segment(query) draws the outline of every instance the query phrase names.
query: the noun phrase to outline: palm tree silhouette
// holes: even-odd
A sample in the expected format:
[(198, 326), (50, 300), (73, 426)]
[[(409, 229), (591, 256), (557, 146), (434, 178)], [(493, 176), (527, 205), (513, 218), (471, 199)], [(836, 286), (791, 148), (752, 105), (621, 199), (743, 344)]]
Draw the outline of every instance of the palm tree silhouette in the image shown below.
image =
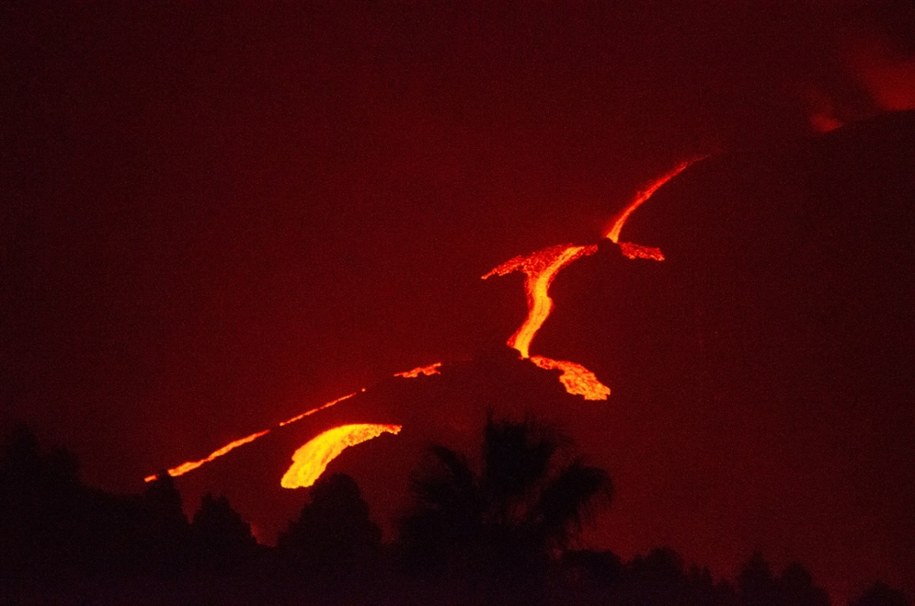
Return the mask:
[(532, 588), (542, 579), (548, 563), (576, 540), (584, 522), (594, 511), (595, 504), (608, 503), (613, 491), (607, 471), (584, 464), (581, 458), (568, 455), (571, 443), (553, 429), (530, 418), (519, 421), (495, 421), (490, 413), (485, 426), (480, 469), (476, 472), (468, 458), (443, 445), (431, 445), (428, 456), (411, 478), (412, 506), (400, 521), (400, 540), (410, 569), (417, 573), (472, 582), (477, 587)]

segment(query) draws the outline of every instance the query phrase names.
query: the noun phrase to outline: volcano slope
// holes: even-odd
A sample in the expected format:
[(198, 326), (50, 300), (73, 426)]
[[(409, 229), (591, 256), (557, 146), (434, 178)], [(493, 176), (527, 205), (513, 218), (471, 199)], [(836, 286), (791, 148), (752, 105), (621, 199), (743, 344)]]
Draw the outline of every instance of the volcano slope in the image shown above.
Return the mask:
[(610, 421), (601, 427), (619, 490), (615, 507), (600, 535), (623, 549), (666, 543), (719, 571), (728, 571), (753, 548), (781, 563), (793, 558), (806, 563), (836, 596), (849, 596), (866, 580), (880, 577), (915, 591), (915, 421), (915, 207), (915, 113), (894, 114), (782, 148), (710, 158), (658, 192), (626, 225), (627, 238), (661, 247), (666, 262), (626, 262), (610, 246), (570, 267), (553, 285), (557, 313), (544, 327), (537, 347), (552, 356), (580, 361), (612, 387)]
[[(402, 424), (400, 435), (384, 435), (344, 451), (326, 470), (350, 473), (361, 486), (377, 521), (386, 525), (405, 502), (409, 473), (432, 441), (474, 453), (488, 410), (499, 416), (536, 415), (563, 428), (589, 462), (609, 469), (617, 489), (615, 503), (588, 537), (590, 544), (612, 548), (625, 556), (665, 544), (729, 577), (755, 548), (780, 567), (790, 559), (804, 562), (837, 599), (848, 597), (876, 577), (915, 592), (909, 573), (915, 569), (913, 370), (915, 231), (915, 114), (899, 113), (789, 145), (710, 158), (692, 167), (662, 189), (628, 221), (623, 238), (661, 248), (665, 262), (624, 258), (611, 242), (566, 268), (551, 287), (556, 308), (532, 343), (533, 353), (582, 363), (614, 391), (607, 402), (587, 402), (565, 393), (553, 373), (516, 359), (516, 351), (496, 349), (472, 362), (443, 365), (442, 374), (414, 379), (391, 378), (341, 404), (271, 433), (265, 438), (178, 480), (190, 503), (205, 489), (225, 493), (268, 541), (302, 504), (303, 493), (278, 487), (294, 449), (326, 429), (349, 423)], [(505, 319), (504, 326), (517, 326), (524, 318)]]
[[(585, 433), (586, 426), (606, 423), (607, 402), (593, 403), (567, 393), (558, 380), (558, 372), (547, 372), (517, 357), (517, 352), (500, 345), (470, 361), (442, 364), (439, 374), (412, 378), (390, 377), (337, 405), (284, 427), (278, 427), (262, 439), (176, 479), (190, 510), (205, 492), (224, 493), (254, 527), (259, 539), (272, 542), (285, 523), (296, 515), (304, 502), (303, 490), (280, 489), (280, 479), (290, 465), (294, 450), (326, 430), (349, 424), (395, 424), (403, 427), (397, 435), (386, 434), (346, 449), (327, 466), (325, 473), (344, 472), (356, 478), (377, 522), (390, 534), (392, 524), (407, 503), (410, 471), (419, 464), (431, 443), (442, 443), (471, 455), (479, 451), (485, 421), (491, 413), (496, 419), (520, 419), (530, 416), (558, 430), (566, 438)], [(569, 454), (583, 454), (588, 461), (602, 463), (602, 444), (577, 444)]]

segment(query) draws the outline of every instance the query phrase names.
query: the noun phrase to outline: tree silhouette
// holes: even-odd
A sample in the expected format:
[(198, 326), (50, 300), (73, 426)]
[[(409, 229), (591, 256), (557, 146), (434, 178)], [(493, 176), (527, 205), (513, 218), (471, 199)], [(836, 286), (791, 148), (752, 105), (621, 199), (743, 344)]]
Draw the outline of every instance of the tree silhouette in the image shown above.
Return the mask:
[(608, 502), (612, 491), (611, 479), (604, 470), (585, 465), (580, 458), (570, 458), (562, 447), (569, 445), (555, 431), (529, 418), (522, 421), (495, 421), (490, 414), (484, 430), (481, 469), (477, 473), (464, 455), (441, 445), (431, 445), (427, 459), (413, 474), (411, 486), (414, 502), (399, 524), (401, 542), (408, 567), (419, 574), (442, 575), (485, 591), (496, 588), (517, 594), (519, 588), (534, 589), (537, 580), (542, 580), (548, 563), (572, 543), (599, 496)]
[(830, 602), (827, 593), (821, 588), (815, 585), (811, 573), (799, 563), (791, 563), (782, 572), (780, 576), (776, 577), (769, 565), (759, 552), (755, 552), (745, 564), (738, 576), (738, 593), (739, 603), (746, 606), (829, 606)]
[(814, 585), (811, 573), (802, 565), (795, 562), (785, 568), (780, 577), (780, 581), (784, 602), (788, 606), (830, 606), (830, 601), (828, 595), (823, 589)]
[(194, 514), (190, 527), (196, 550), (196, 559), (199, 568), (205, 571), (231, 573), (237, 571), (241, 565), (252, 560), (257, 553), (257, 543), (251, 532), (250, 525), (242, 519), (241, 515), (232, 508), (225, 496), (216, 497), (208, 493), (203, 496), (199, 510)]
[(311, 490), (309, 501), (305, 504), (299, 516), (278, 538), (277, 545), (281, 558), (294, 569), (307, 574), (320, 588), (339, 588), (345, 585), (360, 585), (361, 577), (374, 566), (380, 549), (381, 531), (369, 517), (369, 509), (355, 481), (347, 475), (338, 473), (320, 479)]
[(770, 606), (779, 603), (779, 590), (778, 583), (770, 566), (759, 551), (752, 554), (741, 570), (738, 576), (738, 596), (741, 604), (745, 606)]
[(190, 527), (183, 511), (181, 496), (171, 476), (162, 471), (147, 487), (140, 501), (140, 525), (134, 544), (138, 553), (146, 559), (149, 573), (171, 575), (186, 572), (189, 555), (190, 537)]
[(59, 448), (43, 453), (35, 434), (26, 426), (21, 424), (13, 429), (4, 441), (0, 461), (0, 559), (12, 566), (40, 570), (59, 565), (82, 565), (85, 553), (83, 542), (86, 537), (85, 503), (88, 491), (79, 480), (77, 459), (69, 450)]
[(882, 582), (877, 582), (872, 585), (858, 598), (850, 602), (850, 606), (908, 606), (910, 603), (902, 592), (890, 587)]

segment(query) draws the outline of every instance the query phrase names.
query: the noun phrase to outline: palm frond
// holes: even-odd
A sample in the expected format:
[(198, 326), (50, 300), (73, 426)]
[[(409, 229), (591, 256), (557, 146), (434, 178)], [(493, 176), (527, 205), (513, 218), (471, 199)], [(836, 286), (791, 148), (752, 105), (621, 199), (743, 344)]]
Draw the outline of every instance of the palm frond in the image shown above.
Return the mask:
[(613, 493), (612, 482), (608, 473), (603, 469), (585, 465), (579, 458), (561, 470), (543, 489), (536, 504), (530, 511), (530, 521), (540, 527), (544, 540), (561, 547), (565, 545), (569, 537), (581, 529), (582, 525), (594, 512), (594, 506), (609, 503)]

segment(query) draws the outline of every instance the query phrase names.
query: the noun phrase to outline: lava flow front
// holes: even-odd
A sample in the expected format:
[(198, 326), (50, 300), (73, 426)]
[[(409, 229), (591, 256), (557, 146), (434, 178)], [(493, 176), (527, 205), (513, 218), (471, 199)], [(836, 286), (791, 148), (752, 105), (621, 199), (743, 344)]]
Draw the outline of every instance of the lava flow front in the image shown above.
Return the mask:
[(329, 463), (343, 452), (346, 447), (357, 445), (385, 433), (398, 434), (403, 427), (399, 425), (379, 424), (350, 424), (333, 428), (320, 434), (295, 451), (292, 458), (293, 463), (281, 479), (281, 486), (288, 489), (310, 487), (321, 476)]

